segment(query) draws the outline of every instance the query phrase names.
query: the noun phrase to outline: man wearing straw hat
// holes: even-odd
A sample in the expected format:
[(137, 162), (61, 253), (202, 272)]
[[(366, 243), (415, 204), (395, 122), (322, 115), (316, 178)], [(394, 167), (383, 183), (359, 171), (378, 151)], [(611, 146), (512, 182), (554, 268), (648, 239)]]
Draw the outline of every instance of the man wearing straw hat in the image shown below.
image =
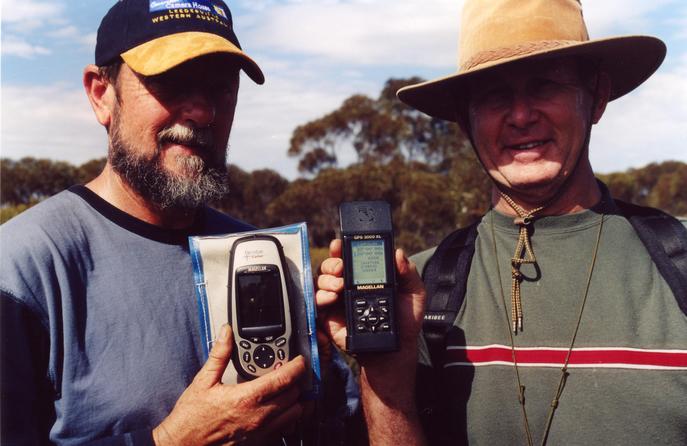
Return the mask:
[[(663, 272), (640, 232), (626, 217), (631, 205), (614, 202), (605, 186), (595, 179), (589, 159), (591, 128), (601, 119), (607, 103), (635, 89), (657, 69), (665, 56), (665, 44), (650, 36), (631, 36), (592, 40), (588, 38), (579, 0), (466, 0), (462, 16), (458, 73), (399, 90), (400, 100), (432, 116), (458, 123), (472, 142), (479, 159), (492, 180), (492, 209), (476, 224), (471, 241), (467, 231), (414, 258), (426, 286), (419, 283), (413, 262), (397, 258), (400, 281), (402, 346), (398, 353), (359, 358), (363, 407), (373, 444), (422, 443), (427, 439), (436, 444), (687, 444), (687, 324), (684, 290)], [(325, 315), (341, 288), (340, 242), (334, 241), (319, 280), (318, 300)], [(411, 336), (420, 329), (425, 286), (428, 299), (419, 352)], [(335, 341), (344, 329), (333, 316), (326, 325)], [(674, 218), (663, 215), (661, 220), (678, 224), (679, 232), (685, 230)], [(445, 320), (446, 331), (431, 331)]]
[(205, 362), (187, 236), (245, 231), (252, 227), (208, 207), (207, 203), (222, 196), (226, 188), (226, 151), (237, 99), (241, 69), (257, 84), (265, 82), (261, 69), (239, 46), (229, 9), (222, 0), (118, 0), (103, 19), (98, 31), (94, 65), (86, 66), (82, 81), (97, 120), (107, 131), (109, 146), (107, 166), (95, 180), (55, 195), (1, 226), (0, 298), (2, 319), (2, 420), (0, 444), (198, 445), (203, 444), (265, 444), (285, 431), (291, 431), (302, 413), (299, 382), (306, 369), (301, 356), (268, 375), (237, 385), (222, 384), (221, 378), (232, 352), (231, 330), (224, 326)]

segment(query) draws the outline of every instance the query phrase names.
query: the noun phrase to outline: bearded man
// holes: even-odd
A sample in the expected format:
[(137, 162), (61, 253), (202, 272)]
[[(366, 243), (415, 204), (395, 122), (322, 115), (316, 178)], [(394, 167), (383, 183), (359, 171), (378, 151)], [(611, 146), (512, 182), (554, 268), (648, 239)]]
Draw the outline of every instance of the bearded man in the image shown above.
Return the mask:
[(0, 234), (3, 249), (0, 287), (2, 307), (2, 444), (133, 444), (182, 445), (251, 442), (261, 444), (285, 430), (291, 430), (302, 412), (298, 382), (305, 370), (303, 358), (299, 356), (275, 372), (247, 383), (227, 386), (219, 382), (232, 351), (231, 331), (225, 325), (205, 365), (187, 236), (239, 232), (252, 227), (205, 206), (226, 193), (226, 150), (235, 110), (241, 69), (259, 85), (265, 81), (259, 66), (242, 51), (234, 32), (230, 11), (221, 0), (202, 0), (197, 2), (120, 0), (110, 10), (99, 27), (94, 65), (86, 66), (82, 81), (98, 122), (107, 129), (109, 144), (107, 164), (101, 174), (87, 185), (75, 186), (43, 202), (2, 226)]

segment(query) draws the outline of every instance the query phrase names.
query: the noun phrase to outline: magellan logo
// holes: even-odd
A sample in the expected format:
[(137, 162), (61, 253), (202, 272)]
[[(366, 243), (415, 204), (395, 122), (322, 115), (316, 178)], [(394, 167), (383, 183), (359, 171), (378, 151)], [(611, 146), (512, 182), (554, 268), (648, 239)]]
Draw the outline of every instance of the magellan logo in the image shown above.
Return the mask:
[(385, 285), (381, 284), (376, 284), (374, 285), (357, 285), (356, 288), (358, 290), (364, 290), (379, 289), (383, 289)]
[(250, 265), (252, 266), (248, 266), (246, 270), (249, 272), (257, 272), (266, 271), (268, 270), (267, 266), (263, 265)]

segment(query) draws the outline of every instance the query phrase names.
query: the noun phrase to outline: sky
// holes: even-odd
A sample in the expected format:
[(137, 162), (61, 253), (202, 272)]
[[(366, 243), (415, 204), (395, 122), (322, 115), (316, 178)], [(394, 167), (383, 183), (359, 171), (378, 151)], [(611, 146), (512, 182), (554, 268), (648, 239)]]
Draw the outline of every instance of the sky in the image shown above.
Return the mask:
[[(270, 167), (291, 180), (298, 176), (297, 160), (286, 155), (293, 128), (336, 109), (346, 97), (360, 93), (377, 97), (386, 79), (416, 76), (431, 79), (456, 72), (457, 42), (463, 0), (229, 0), (236, 33), (245, 51), (262, 66), (267, 82), (259, 87), (243, 76), (230, 144), (229, 161), (248, 171)], [(16, 159), (28, 156), (79, 163), (106, 156), (107, 141), (105, 131), (96, 121), (82, 87), (82, 70), (93, 58), (98, 24), (114, 0), (2, 0), (1, 19), (0, 114), (0, 156)], [(594, 170), (605, 174), (666, 160), (687, 161), (687, 2), (682, 0), (582, 0), (591, 39), (626, 34), (647, 34), (659, 37), (669, 46), (666, 61), (656, 74), (634, 92), (609, 104), (603, 120), (593, 129), (590, 156)]]

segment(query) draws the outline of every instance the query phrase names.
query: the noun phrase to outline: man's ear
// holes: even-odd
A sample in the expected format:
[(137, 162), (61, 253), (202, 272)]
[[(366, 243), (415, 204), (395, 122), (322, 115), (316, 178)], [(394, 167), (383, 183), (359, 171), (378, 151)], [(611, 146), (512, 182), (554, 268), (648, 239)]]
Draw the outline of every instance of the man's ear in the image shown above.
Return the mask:
[(83, 78), (83, 83), (87, 96), (99, 123), (108, 129), (112, 119), (112, 114), (116, 99), (116, 95), (114, 89), (114, 85), (109, 82), (105, 77), (101, 75), (97, 66), (91, 64), (84, 69)]
[(592, 113), (592, 118), (593, 124), (597, 124), (601, 118), (609, 101), (611, 88), (611, 82), (607, 73), (603, 72), (599, 72), (594, 100), (594, 107)]

